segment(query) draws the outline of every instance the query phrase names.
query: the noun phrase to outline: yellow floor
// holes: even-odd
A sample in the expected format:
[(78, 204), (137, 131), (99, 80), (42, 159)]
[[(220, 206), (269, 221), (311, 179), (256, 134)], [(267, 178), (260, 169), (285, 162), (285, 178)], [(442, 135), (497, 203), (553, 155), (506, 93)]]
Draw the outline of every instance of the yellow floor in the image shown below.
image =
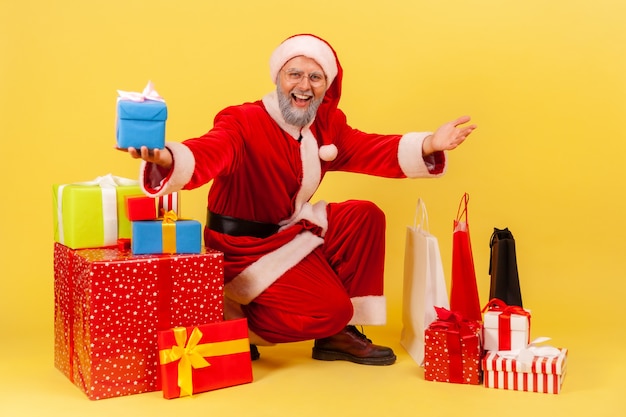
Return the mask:
[(391, 326), (365, 328), (366, 333), (377, 342), (393, 346), (398, 356), (397, 364), (386, 367), (369, 367), (340, 362), (321, 362), (310, 359), (311, 342), (305, 342), (261, 348), (262, 359), (253, 363), (254, 383), (200, 394), (190, 398), (166, 400), (157, 392), (95, 401), (91, 401), (54, 368), (52, 334), (44, 330), (45, 335), (16, 336), (13, 344), (4, 334), (0, 355), (0, 417), (41, 416), (100, 416), (113, 417), (136, 416), (316, 416), (484, 416), (499, 412), (504, 416), (623, 416), (626, 411), (626, 362), (623, 357), (623, 330), (608, 338), (605, 329), (581, 328), (580, 333), (564, 338), (556, 331), (560, 338), (570, 341), (567, 373), (561, 394), (555, 395), (498, 390), (475, 386), (431, 382), (423, 380), (423, 372), (410, 358), (398, 343), (399, 328)]

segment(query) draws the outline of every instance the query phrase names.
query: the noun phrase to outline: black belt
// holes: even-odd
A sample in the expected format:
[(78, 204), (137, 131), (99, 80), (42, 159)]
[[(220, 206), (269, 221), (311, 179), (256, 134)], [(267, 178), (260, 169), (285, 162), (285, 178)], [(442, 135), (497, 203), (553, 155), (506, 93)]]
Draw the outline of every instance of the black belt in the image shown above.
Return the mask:
[(207, 226), (211, 230), (233, 236), (248, 236), (262, 238), (266, 238), (278, 232), (279, 226), (275, 224), (246, 220), (218, 214), (207, 211)]

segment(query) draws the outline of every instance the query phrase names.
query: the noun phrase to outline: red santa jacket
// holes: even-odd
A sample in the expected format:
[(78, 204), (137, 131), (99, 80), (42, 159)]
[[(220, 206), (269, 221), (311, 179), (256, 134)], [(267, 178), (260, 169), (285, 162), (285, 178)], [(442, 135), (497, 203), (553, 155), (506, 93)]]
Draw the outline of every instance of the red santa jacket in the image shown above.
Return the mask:
[(344, 171), (393, 178), (437, 177), (444, 173), (446, 162), (443, 151), (422, 159), (422, 142), (429, 132), (388, 135), (366, 133), (350, 127), (343, 112), (337, 108), (341, 90), (342, 72), (338, 63), (340, 71), (327, 92), (314, 121), (303, 129), (287, 124), (280, 113), (276, 92), (272, 92), (259, 101), (226, 108), (215, 117), (213, 129), (200, 137), (166, 145), (173, 155), (174, 164), (171, 170), (165, 175), (150, 163), (143, 163), (140, 175), (144, 191), (149, 195), (158, 196), (183, 189), (193, 189), (214, 180), (209, 192), (207, 208), (211, 212), (242, 219), (281, 225), (280, 232), (266, 238), (231, 236), (205, 229), (205, 242), (207, 246), (223, 252), (225, 261), (226, 296), (242, 304), (247, 304), (279, 277), (322, 243), (327, 224), (325, 201), (311, 204), (310, 200), (326, 173), (330, 171)]

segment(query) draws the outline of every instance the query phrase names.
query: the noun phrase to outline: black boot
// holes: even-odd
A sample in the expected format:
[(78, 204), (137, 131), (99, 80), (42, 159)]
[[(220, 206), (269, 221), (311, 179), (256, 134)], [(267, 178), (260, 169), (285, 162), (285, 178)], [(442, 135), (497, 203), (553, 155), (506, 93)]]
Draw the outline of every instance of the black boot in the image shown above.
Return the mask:
[(259, 359), (260, 357), (260, 353), (256, 345), (254, 344), (250, 344), (250, 356), (252, 361), (255, 361)]
[(355, 326), (350, 325), (334, 336), (316, 340), (313, 349), (312, 357), (315, 359), (328, 361), (339, 360), (344, 360), (360, 364), (371, 365), (390, 365), (395, 362), (396, 357), (392, 349), (388, 347), (373, 344), (371, 340), (357, 330)]

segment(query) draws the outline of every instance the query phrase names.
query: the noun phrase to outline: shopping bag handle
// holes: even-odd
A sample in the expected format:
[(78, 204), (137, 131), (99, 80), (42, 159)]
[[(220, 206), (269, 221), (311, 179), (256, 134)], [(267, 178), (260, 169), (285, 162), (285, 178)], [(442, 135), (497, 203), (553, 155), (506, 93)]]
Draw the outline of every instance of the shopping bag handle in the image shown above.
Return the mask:
[[(421, 198), (418, 198), (414, 221), (414, 230), (418, 230), (417, 229), (418, 224), (420, 225), (422, 230), (429, 231), (428, 212), (427, 214), (426, 206), (424, 202)], [(418, 218), (421, 214), (420, 222), (418, 223)]]
[(457, 212), (456, 221), (458, 222), (460, 221), (462, 216), (464, 215), (465, 217), (465, 222), (468, 223), (468, 211), (469, 193), (465, 192), (459, 204), (459, 206)]
[(491, 237), (489, 246), (492, 248), (497, 240), (508, 239), (513, 239), (513, 236), (507, 226), (503, 229), (499, 229), (494, 227), (494, 230)]

